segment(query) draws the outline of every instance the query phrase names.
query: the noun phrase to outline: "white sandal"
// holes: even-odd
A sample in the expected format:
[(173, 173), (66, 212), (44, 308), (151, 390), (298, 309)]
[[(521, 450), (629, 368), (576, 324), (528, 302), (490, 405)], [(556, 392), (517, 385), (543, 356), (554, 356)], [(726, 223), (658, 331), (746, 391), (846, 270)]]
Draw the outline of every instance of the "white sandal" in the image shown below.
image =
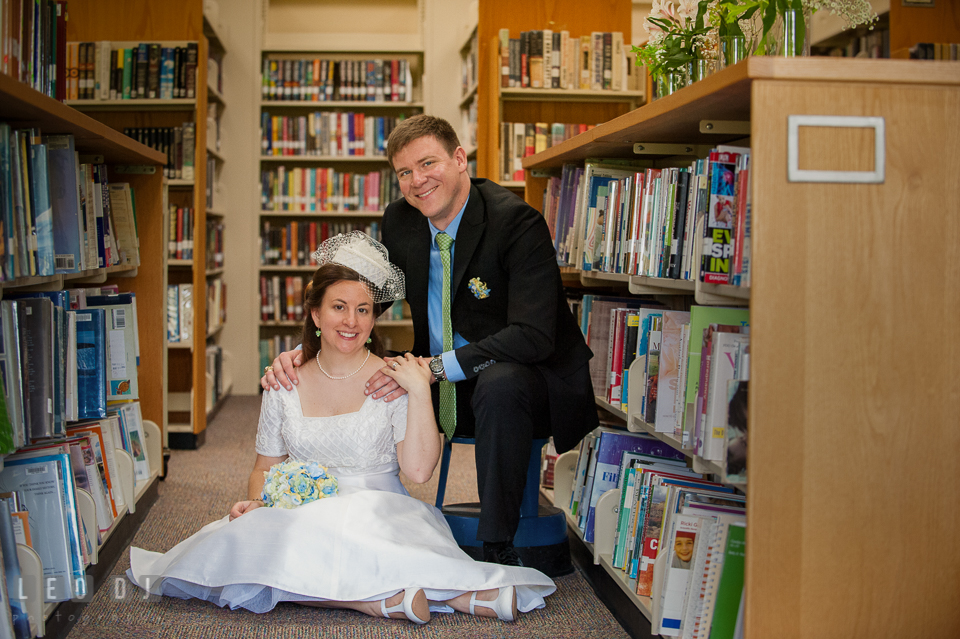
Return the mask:
[(475, 606), (479, 606), (489, 608), (493, 610), (501, 621), (509, 622), (516, 621), (518, 615), (517, 612), (516, 591), (514, 586), (508, 586), (510, 587), (500, 588), (496, 599), (491, 601), (486, 601), (477, 599), (478, 592), (474, 591), (470, 599), (470, 614), (475, 615)]
[(382, 614), (386, 617), (393, 619), (389, 614), (402, 611), (409, 621), (418, 624), (427, 624), (430, 620), (429, 611), (426, 619), (421, 619), (413, 612), (413, 602), (418, 593), (424, 592), (419, 588), (408, 589), (404, 591), (403, 601), (399, 604), (388, 608), (386, 604), (386, 599), (382, 600), (380, 604)]

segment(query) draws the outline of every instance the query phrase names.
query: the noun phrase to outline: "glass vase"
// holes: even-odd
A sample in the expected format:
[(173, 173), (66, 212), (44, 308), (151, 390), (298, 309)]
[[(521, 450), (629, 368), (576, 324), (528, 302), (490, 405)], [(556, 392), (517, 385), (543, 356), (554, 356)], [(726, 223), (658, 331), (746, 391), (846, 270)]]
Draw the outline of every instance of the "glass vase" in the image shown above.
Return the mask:
[(810, 55), (810, 46), (809, 29), (811, 12), (807, 10), (788, 9), (778, 16), (770, 35), (774, 36), (771, 45), (772, 53), (781, 57), (798, 57)]
[(665, 73), (658, 79), (658, 97), (664, 97), (674, 93), (688, 84), (688, 78), (687, 74), (684, 70), (676, 69)]
[(717, 68), (717, 60), (697, 58), (688, 64), (688, 69), (687, 73), (689, 78), (690, 83), (696, 82), (702, 80), (716, 72)]
[(721, 56), (720, 61), (724, 68), (733, 65), (747, 57), (747, 46), (746, 37), (741, 35), (736, 36), (724, 36), (720, 38)]

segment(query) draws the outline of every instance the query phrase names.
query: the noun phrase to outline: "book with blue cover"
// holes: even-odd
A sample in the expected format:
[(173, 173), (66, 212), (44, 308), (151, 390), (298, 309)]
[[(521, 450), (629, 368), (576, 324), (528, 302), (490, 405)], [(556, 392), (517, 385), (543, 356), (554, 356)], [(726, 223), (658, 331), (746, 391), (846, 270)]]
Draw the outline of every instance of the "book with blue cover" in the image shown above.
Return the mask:
[(77, 363), (78, 373), (77, 377), (78, 415), (82, 419), (106, 418), (107, 402), (106, 335), (105, 322), (105, 310), (101, 308), (86, 308), (76, 311), (77, 325)]
[(112, 295), (87, 296), (87, 308), (102, 307), (105, 311), (105, 325), (108, 360), (106, 366), (108, 383), (107, 394), (107, 401), (138, 399), (137, 348), (137, 327), (133, 295), (128, 293)]
[(30, 189), (33, 219), (35, 227), (36, 247), (36, 276), (46, 276), (53, 275), (55, 271), (54, 261), (53, 218), (48, 170), (47, 145), (42, 143), (29, 144), (28, 152), (30, 164)]
[(7, 457), (4, 461), (4, 467), (0, 474), (0, 492), (20, 492), (29, 517), (33, 547), (41, 558), (45, 582), (44, 595), (47, 602), (65, 601), (86, 593), (77, 519), (76, 499), (69, 456), (64, 453), (30, 458)]
[(594, 537), (595, 507), (603, 493), (617, 487), (624, 452), (634, 452), (660, 456), (666, 459), (684, 460), (684, 454), (670, 448), (658, 440), (644, 433), (637, 433), (601, 428), (596, 446), (596, 465), (594, 470), (593, 483), (589, 493), (583, 501), (588, 504), (584, 529), (584, 540), (592, 544)]
[(83, 220), (81, 216), (80, 195), (78, 180), (78, 165), (73, 135), (52, 135), (43, 138), (47, 146), (52, 214), (54, 259), (55, 270), (57, 274), (78, 272), (83, 270)]
[(20, 583), (21, 571), (17, 551), (17, 545), (8, 502), (4, 499), (0, 499), (0, 551), (2, 551), (4, 575), (6, 584), (5, 595), (6, 602), (9, 606), (11, 614), (11, 622), (16, 639), (31, 639), (31, 634), (29, 623), (29, 617), (20, 599), (10, 596), (10, 590)]

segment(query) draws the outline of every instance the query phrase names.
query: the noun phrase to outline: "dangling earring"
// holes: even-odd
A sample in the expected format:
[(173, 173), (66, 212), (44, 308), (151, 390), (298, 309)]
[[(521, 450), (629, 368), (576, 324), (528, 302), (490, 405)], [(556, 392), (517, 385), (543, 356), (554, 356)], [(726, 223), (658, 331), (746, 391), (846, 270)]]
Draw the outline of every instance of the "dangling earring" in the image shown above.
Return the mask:
[(368, 337), (366, 341), (366, 344), (368, 344), (372, 343), (372, 338)]
[(315, 332), (316, 336), (319, 337), (321, 336), (321, 330), (319, 329), (318, 328)]

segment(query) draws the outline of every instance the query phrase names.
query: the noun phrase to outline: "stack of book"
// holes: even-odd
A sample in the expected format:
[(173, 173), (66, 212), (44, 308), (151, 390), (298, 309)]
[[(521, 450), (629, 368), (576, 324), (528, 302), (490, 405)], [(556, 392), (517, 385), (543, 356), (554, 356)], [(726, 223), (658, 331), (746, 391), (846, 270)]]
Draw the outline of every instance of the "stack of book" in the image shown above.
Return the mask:
[(379, 222), (360, 223), (346, 222), (301, 222), (293, 221), (279, 225), (264, 219), (261, 226), (260, 247), (261, 266), (311, 266), (315, 264), (313, 254), (319, 244), (330, 237), (356, 230), (362, 231), (375, 238), (379, 238)]
[(381, 211), (391, 202), (401, 196), (395, 173), (390, 169), (382, 169), (365, 173), (341, 172), (329, 167), (307, 168), (279, 166), (261, 171), (261, 207), (263, 211), (319, 212), (330, 211)]
[(613, 298), (585, 294), (580, 308), (581, 327), (595, 357), (589, 362), (595, 395), (627, 413), (630, 418), (652, 431), (669, 437), (678, 448), (707, 460), (730, 466), (727, 482), (745, 485), (746, 417), (729, 409), (744, 400), (749, 374), (749, 313), (747, 309), (699, 306), (694, 305), (689, 312), (675, 311), (629, 298)]
[(628, 60), (622, 32), (594, 32), (589, 35), (573, 36), (567, 31), (537, 30), (520, 32), (520, 38), (510, 38), (510, 29), (500, 29), (499, 34), (499, 47), (501, 66), (501, 88), (518, 88), (611, 91), (642, 89), (642, 74), (636, 73)]
[(67, 78), (66, 99), (71, 100), (187, 99), (195, 99), (198, 56), (198, 44), (192, 41), (181, 46), (167, 46), (157, 43), (142, 43), (132, 44), (98, 41), (94, 42), (69, 42), (66, 46), (66, 66)]
[(0, 22), (0, 72), (28, 85), (46, 95), (62, 101), (67, 97), (66, 50), (67, 5), (66, 1), (24, 2), (10, 0), (2, 3)]
[(194, 293), (193, 284), (186, 283), (182, 284), (167, 284), (167, 342), (173, 344), (183, 344), (192, 345), (194, 333)]
[(591, 129), (597, 125), (581, 124), (547, 123), (542, 122), (532, 123), (502, 122), (500, 126), (502, 180), (524, 181), (524, 172), (522, 165), (522, 158), (541, 152), (570, 138)]
[(173, 179), (193, 180), (195, 171), (195, 124), (191, 122), (186, 122), (178, 127), (147, 127), (125, 128), (124, 134), (147, 146), (159, 151), (167, 156), (167, 161), (164, 167), (164, 176)]
[(220, 221), (208, 219), (207, 224), (206, 265), (207, 270), (221, 269), (224, 265), (224, 224)]
[(650, 162), (606, 160), (587, 162), (584, 167), (564, 165), (561, 177), (550, 178), (544, 203), (544, 211), (553, 234), (559, 262), (584, 270), (686, 280), (698, 278), (704, 283), (749, 286), (751, 245), (750, 150), (744, 147), (721, 146), (710, 152), (708, 157), (681, 168), (650, 168)]
[(0, 178), (3, 182), (0, 192), (0, 218), (3, 240), (0, 244), (0, 274), (4, 281), (24, 277), (74, 273), (112, 266), (137, 267), (140, 261), (133, 192), (127, 183), (110, 183), (106, 166), (76, 153), (73, 135), (42, 135), (38, 129), (13, 129), (8, 123), (0, 123)]
[(408, 102), (413, 101), (413, 83), (409, 60), (403, 59), (346, 60), (323, 58), (294, 59), (267, 57), (263, 60), (262, 81), (262, 100)]
[(263, 155), (274, 156), (363, 156), (386, 157), (386, 146), (389, 135), (403, 117), (375, 116), (357, 112), (318, 112), (297, 116), (271, 116), (267, 111), (261, 114), (261, 145)]
[(264, 367), (273, 363), (276, 357), (282, 352), (293, 350), (294, 346), (299, 343), (300, 335), (298, 331), (296, 334), (289, 334), (282, 336), (276, 335), (268, 339), (261, 339), (259, 342), (260, 366), (259, 370), (263, 371)]
[(169, 210), (168, 259), (188, 260), (193, 258), (195, 211), (189, 207), (179, 207), (171, 204)]
[(301, 321), (303, 317), (303, 293), (307, 284), (311, 280), (310, 276), (289, 276), (283, 277), (276, 275), (271, 277), (265, 276), (260, 277), (261, 320), (266, 322), (275, 321)]
[(593, 544), (597, 503), (601, 495), (612, 488), (620, 491), (611, 556), (607, 558), (613, 569), (622, 571), (628, 585), (638, 596), (651, 598), (652, 632), (664, 636), (703, 637), (731, 637), (741, 598), (744, 547), (745, 497), (734, 493), (733, 489), (707, 480), (689, 470), (676, 452), (649, 436), (602, 427), (582, 440), (568, 510), (581, 529), (584, 540)]

